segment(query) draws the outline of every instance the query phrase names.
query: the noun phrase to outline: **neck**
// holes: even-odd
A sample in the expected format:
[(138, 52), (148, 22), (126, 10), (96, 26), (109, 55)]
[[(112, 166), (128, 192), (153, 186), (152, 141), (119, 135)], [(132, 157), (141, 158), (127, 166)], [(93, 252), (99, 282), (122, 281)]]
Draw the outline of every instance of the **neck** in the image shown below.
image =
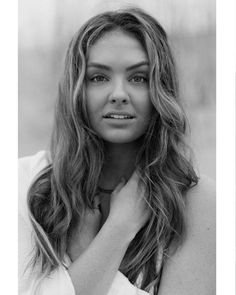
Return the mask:
[(139, 143), (138, 145), (136, 141), (131, 143), (121, 144), (106, 143), (105, 148), (106, 153), (104, 166), (103, 166), (99, 184), (102, 188), (109, 189), (113, 189), (118, 183), (123, 176), (127, 181), (132, 174), (135, 168), (135, 163), (137, 154), (139, 147)]

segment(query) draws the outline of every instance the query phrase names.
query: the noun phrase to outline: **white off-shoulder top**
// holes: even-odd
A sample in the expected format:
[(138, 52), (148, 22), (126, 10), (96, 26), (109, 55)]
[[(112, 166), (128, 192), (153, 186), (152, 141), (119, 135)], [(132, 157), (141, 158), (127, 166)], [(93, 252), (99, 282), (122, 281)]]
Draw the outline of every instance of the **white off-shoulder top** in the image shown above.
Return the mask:
[[(65, 256), (64, 266), (59, 267), (48, 276), (39, 282), (37, 278), (36, 274), (32, 273), (32, 269), (26, 266), (30, 260), (35, 244), (33, 236), (33, 230), (28, 216), (27, 199), (27, 192), (33, 180), (40, 171), (50, 163), (49, 154), (42, 150), (35, 155), (22, 158), (19, 159), (19, 170), (18, 174), (19, 180), (19, 196), (18, 207), (19, 211), (18, 224), (18, 256), (19, 266), (18, 270), (19, 278), (19, 295), (75, 295), (75, 291), (70, 277), (67, 271), (66, 266), (68, 267), (71, 263), (69, 257)], [(110, 289), (107, 295), (144, 295), (150, 294), (133, 285), (129, 281), (121, 272), (118, 271), (113, 281)]]

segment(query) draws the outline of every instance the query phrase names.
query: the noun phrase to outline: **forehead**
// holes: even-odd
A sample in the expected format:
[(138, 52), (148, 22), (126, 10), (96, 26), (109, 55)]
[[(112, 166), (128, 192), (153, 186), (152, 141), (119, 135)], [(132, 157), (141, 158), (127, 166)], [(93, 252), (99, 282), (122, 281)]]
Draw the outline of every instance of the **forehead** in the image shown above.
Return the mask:
[(148, 60), (146, 52), (140, 42), (132, 35), (125, 32), (119, 31), (113, 31), (106, 33), (93, 44), (90, 49), (88, 53), (88, 62), (108, 63), (112, 63), (116, 60), (116, 63), (123, 63), (127, 65), (142, 61), (146, 61)]

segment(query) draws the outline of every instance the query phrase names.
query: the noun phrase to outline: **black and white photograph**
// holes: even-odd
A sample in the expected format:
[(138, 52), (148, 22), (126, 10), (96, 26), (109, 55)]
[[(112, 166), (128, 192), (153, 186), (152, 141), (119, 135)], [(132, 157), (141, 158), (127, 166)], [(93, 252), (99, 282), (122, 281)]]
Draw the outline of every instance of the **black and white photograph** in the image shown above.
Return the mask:
[(18, 5), (18, 225), (18, 295), (216, 295), (216, 4), (214, 0), (183, 0), (118, 1), (96, 0), (85, 1), (71, 0), (57, 1), (19, 0)]

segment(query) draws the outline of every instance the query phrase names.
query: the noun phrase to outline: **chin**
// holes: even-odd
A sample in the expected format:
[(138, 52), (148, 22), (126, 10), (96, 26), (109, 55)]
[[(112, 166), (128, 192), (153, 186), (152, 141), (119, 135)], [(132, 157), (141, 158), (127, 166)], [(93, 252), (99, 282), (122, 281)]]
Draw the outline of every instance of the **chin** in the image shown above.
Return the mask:
[(131, 134), (133, 135), (125, 134), (121, 134), (118, 132), (117, 132), (114, 134), (100, 135), (105, 142), (107, 142), (117, 144), (125, 144), (137, 141), (138, 139), (142, 137), (142, 134), (135, 134), (137, 135)]
[(128, 140), (116, 138), (117, 139), (103, 139), (104, 141), (108, 143), (119, 144), (125, 144), (130, 143), (136, 141), (134, 140)]

